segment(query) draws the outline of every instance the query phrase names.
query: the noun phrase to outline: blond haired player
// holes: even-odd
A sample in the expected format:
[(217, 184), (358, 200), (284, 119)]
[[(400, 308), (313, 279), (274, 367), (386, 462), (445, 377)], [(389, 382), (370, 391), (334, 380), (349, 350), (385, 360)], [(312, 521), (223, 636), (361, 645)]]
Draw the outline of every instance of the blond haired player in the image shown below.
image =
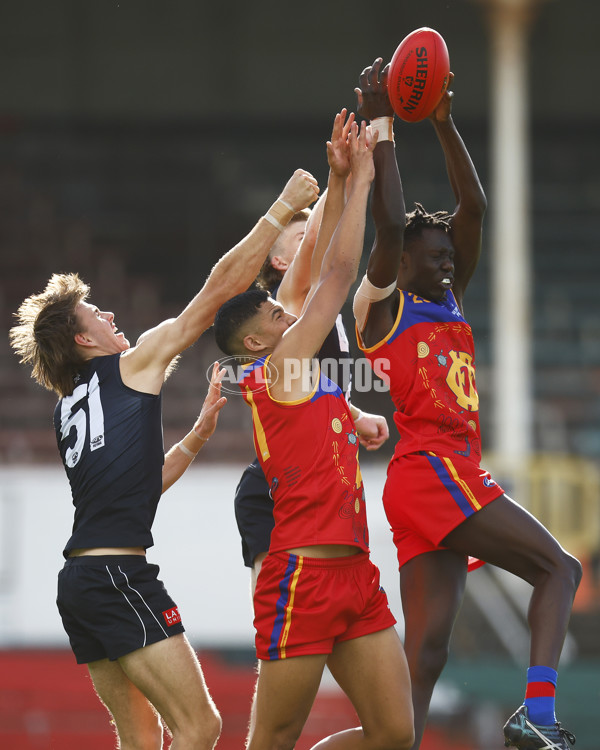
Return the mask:
[[(159, 750), (163, 743), (161, 717), (172, 736), (171, 750), (211, 750), (220, 734), (221, 720), (207, 689), (197, 657), (186, 639), (177, 606), (158, 577), (158, 566), (147, 562), (145, 552), (153, 543), (151, 528), (163, 485), (161, 389), (172, 359), (195, 342), (212, 323), (217, 309), (230, 295), (251, 285), (276, 235), (292, 214), (313, 202), (319, 193), (315, 178), (303, 170), (297, 170), (265, 217), (261, 218), (249, 235), (219, 260), (199, 292), (176, 318), (166, 320), (141, 336), (134, 348), (116, 325), (113, 312), (103, 311), (88, 301), (89, 287), (75, 274), (55, 274), (42, 292), (25, 299), (17, 312), (18, 324), (11, 331), (11, 344), (23, 362), (33, 366), (33, 378), (59, 396), (54, 418), (58, 446), (70, 484), (75, 513), (71, 537), (64, 547), (65, 564), (59, 575), (58, 606), (77, 661), (87, 665), (98, 696), (112, 716), (121, 750)], [(207, 434), (189, 435), (175, 449), (187, 460)]]

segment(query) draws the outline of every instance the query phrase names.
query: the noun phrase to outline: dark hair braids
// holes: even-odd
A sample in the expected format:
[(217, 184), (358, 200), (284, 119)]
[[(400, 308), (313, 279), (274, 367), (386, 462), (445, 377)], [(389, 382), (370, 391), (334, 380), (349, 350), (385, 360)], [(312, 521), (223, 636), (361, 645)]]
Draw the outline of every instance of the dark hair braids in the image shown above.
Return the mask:
[(452, 214), (442, 210), (432, 213), (427, 212), (420, 203), (415, 202), (415, 209), (406, 215), (406, 226), (404, 234), (405, 241), (417, 236), (425, 229), (438, 229), (447, 233), (450, 231), (451, 226), (450, 221)]

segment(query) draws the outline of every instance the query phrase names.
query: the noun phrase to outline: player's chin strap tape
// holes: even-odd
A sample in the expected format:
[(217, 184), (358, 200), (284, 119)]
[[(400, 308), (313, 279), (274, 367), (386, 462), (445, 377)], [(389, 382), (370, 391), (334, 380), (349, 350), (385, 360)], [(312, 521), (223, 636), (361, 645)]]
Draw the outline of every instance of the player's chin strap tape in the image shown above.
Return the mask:
[(395, 290), (397, 285), (395, 281), (385, 288), (377, 288), (370, 282), (365, 274), (355, 294), (353, 302), (353, 310), (359, 331), (362, 331), (366, 323), (370, 306), (374, 302), (382, 300), (386, 298)]

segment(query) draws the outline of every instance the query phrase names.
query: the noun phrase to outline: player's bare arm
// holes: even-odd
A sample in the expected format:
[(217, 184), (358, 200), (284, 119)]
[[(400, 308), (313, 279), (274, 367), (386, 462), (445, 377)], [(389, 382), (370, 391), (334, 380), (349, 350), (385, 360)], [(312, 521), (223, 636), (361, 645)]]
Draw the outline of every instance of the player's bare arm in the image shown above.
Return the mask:
[[(453, 291), (461, 308), (464, 292), (474, 272), (480, 257), (483, 219), (487, 206), (487, 200), (475, 168), (467, 149), (452, 119), (451, 112), (453, 92), (446, 91), (439, 104), (430, 117), (445, 156), (448, 176), (456, 201), (456, 206), (451, 221), (451, 237), (455, 252), (454, 262), (455, 266)], [(449, 76), (452, 84), (453, 74)]]
[[(385, 289), (396, 281), (403, 249), (403, 242), (406, 217), (402, 184), (396, 158), (394, 140), (380, 139), (374, 151), (375, 176), (371, 206), (375, 227), (375, 238), (367, 268), (367, 280), (378, 289)], [(359, 114), (372, 122), (378, 121), (391, 129), (394, 115), (388, 96), (387, 81), (389, 66), (382, 67), (382, 58), (377, 58), (372, 65), (364, 69), (359, 79), (360, 87), (355, 89), (359, 105)], [(398, 292), (394, 290), (382, 300), (370, 304), (367, 320), (361, 332), (365, 345), (373, 345), (385, 337), (394, 323)]]
[(347, 111), (344, 107), (335, 117), (330, 141), (326, 144), (329, 167), (328, 187), (320, 197), (317, 205), (308, 221), (306, 234), (297, 254), (285, 274), (277, 293), (277, 298), (288, 312), (299, 314), (306, 304), (315, 280), (319, 276), (322, 259), (344, 207), (346, 181), (350, 172), (350, 165), (347, 146), (347, 139), (351, 125), (354, 120), (354, 112), (347, 117)]
[(344, 107), (335, 117), (331, 138), (326, 144), (329, 172), (327, 194), (317, 239), (311, 262), (311, 286), (304, 303), (303, 310), (307, 306), (319, 283), (322, 269), (323, 259), (343, 212), (346, 198), (346, 185), (351, 168), (348, 138), (352, 124), (355, 118), (354, 113), (347, 115), (347, 111)]
[[(248, 288), (252, 283), (280, 231), (276, 224), (262, 216), (249, 234), (217, 262), (201, 290), (177, 318), (165, 321), (142, 336), (137, 346), (121, 356), (121, 374), (125, 383), (136, 390), (158, 394), (163, 383), (165, 371), (174, 357), (190, 346), (213, 323), (216, 312), (226, 300)], [(317, 198), (319, 189), (316, 179), (308, 172), (298, 169), (293, 174), (278, 199), (291, 207), (290, 215), (308, 206)]]
[(221, 383), (226, 371), (220, 368), (218, 362), (214, 362), (208, 391), (200, 412), (191, 430), (166, 453), (162, 474), (162, 489), (163, 493), (179, 479), (191, 464), (198, 453), (205, 445), (216, 429), (219, 413), (227, 401), (226, 397), (221, 396)]
[(360, 444), (369, 451), (379, 449), (389, 437), (389, 428), (386, 420), (384, 416), (364, 412), (354, 404), (349, 404), (350, 410), (354, 421)]
[(317, 202), (313, 208), (306, 223), (304, 236), (296, 253), (284, 274), (277, 292), (277, 298), (288, 312), (299, 315), (310, 288), (310, 281), (311, 261), (316, 242), (323, 213), (327, 190), (320, 194)]
[[(331, 329), (353, 282), (356, 278), (364, 238), (366, 206), (371, 183), (374, 177), (373, 152), (377, 138), (370, 139), (365, 122), (360, 129), (353, 122), (348, 139), (353, 178), (350, 192), (339, 223), (323, 259), (321, 271), (316, 290), (300, 319), (286, 331), (274, 350), (271, 361), (282, 372), (286, 357), (307, 362), (311, 359)], [(280, 379), (272, 388), (272, 395), (277, 399), (289, 401), (301, 398), (310, 394), (299, 377), (291, 382)]]

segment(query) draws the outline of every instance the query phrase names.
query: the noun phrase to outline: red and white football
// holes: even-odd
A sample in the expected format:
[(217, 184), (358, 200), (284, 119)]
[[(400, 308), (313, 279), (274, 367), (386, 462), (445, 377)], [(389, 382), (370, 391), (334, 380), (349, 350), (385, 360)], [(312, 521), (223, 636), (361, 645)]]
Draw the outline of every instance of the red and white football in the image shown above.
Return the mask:
[(448, 49), (442, 36), (436, 30), (426, 27), (422, 27), (410, 33), (401, 41), (392, 58), (388, 76), (388, 93), (391, 105), (398, 117), (407, 122), (418, 122), (430, 116), (439, 103), (448, 85), (450, 69)]

